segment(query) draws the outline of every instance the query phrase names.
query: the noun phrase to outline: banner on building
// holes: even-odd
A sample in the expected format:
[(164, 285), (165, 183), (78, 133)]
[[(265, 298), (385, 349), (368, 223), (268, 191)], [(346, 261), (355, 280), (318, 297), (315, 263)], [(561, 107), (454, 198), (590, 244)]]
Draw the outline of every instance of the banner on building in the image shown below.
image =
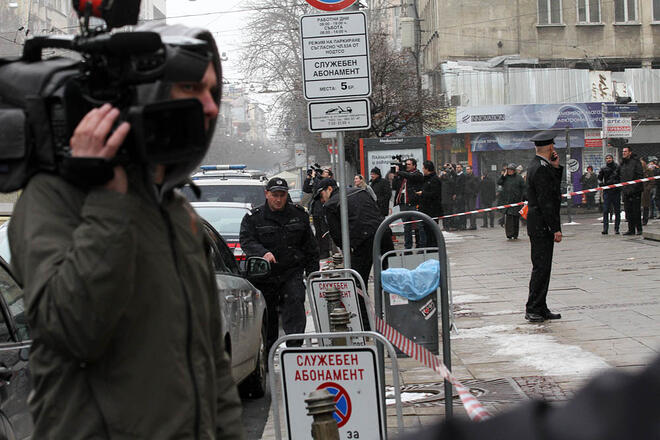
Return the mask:
[(604, 136), (607, 138), (632, 138), (632, 121), (630, 117), (624, 117), (622, 118), (605, 118), (604, 129)]
[(602, 125), (601, 103), (581, 103), (577, 104), (541, 104), (519, 105), (505, 105), (474, 107), (457, 107), (457, 133), (473, 133), (525, 131), (560, 129), (570, 128), (575, 129), (600, 129)]
[(602, 139), (600, 130), (584, 130), (584, 144), (585, 148), (602, 148)]
[(612, 76), (610, 71), (590, 71), (589, 75), (591, 90), (591, 100), (594, 102), (610, 102), (614, 101)]
[[(499, 133), (480, 133), (471, 137), (471, 148), (473, 152), (532, 149), (535, 145), (529, 139), (537, 132), (503, 132)], [(570, 132), (570, 140), (571, 148), (581, 148), (585, 145), (584, 130), (575, 130)], [(555, 144), (556, 148), (566, 148), (566, 138), (564, 132), (559, 132), (555, 140)]]

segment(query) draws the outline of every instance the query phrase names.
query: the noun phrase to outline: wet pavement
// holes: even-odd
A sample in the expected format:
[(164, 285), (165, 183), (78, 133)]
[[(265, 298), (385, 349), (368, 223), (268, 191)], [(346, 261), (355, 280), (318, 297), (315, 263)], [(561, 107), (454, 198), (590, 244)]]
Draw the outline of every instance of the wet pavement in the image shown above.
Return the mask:
[[(660, 353), (660, 242), (638, 236), (602, 235), (597, 214), (577, 216), (573, 218), (575, 224), (563, 226), (564, 240), (555, 246), (553, 270), (548, 297), (549, 309), (562, 314), (562, 319), (535, 324), (525, 322), (524, 311), (531, 268), (529, 242), (522, 227), (520, 240), (507, 240), (502, 227), (445, 233), (451, 268), (451, 281), (456, 329), (451, 335), (452, 371), (492, 413), (498, 413), (528, 398), (543, 398), (554, 401), (566, 400), (593, 375), (606, 368), (637, 372)], [(442, 377), (411, 359), (399, 359), (400, 378), (405, 395), (404, 424), (406, 431), (435, 422), (445, 414)], [(397, 433), (394, 406), (388, 406), (387, 426), (390, 434)], [(274, 438), (272, 409), (262, 438)], [(660, 220), (651, 220), (645, 230), (656, 234), (660, 233)], [(458, 417), (466, 417), (460, 401), (454, 397), (454, 414)]]

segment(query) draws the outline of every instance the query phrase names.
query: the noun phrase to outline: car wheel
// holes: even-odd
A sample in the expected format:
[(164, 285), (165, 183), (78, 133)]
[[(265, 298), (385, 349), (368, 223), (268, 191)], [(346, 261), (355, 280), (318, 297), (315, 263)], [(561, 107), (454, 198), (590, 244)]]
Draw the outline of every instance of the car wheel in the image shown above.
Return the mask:
[(255, 368), (253, 372), (240, 384), (239, 391), (242, 397), (255, 398), (259, 398), (265, 395), (267, 384), (267, 356), (265, 342), (265, 335), (266, 327), (264, 326), (260, 335), (259, 348)]

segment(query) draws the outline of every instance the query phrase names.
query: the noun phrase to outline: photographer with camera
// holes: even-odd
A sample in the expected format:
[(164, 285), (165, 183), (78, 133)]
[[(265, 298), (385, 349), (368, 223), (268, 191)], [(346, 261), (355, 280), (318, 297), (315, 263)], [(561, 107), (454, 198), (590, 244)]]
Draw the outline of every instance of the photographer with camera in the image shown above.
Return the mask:
[[(393, 165), (395, 174), (392, 187), (396, 191), (395, 206), (399, 205), (400, 211), (411, 211), (417, 209), (416, 205), (418, 200), (417, 192), (421, 190), (424, 183), (424, 178), (421, 172), (417, 168), (417, 160), (413, 158), (409, 158), (404, 161)], [(405, 249), (411, 249), (413, 246), (413, 237), (412, 224), (406, 223), (404, 226), (404, 231)], [(409, 221), (411, 218), (404, 218), (404, 221)], [(405, 170), (401, 168), (405, 165)]]
[[(149, 28), (164, 36), (195, 38), (206, 43), (201, 66), (185, 65), (190, 79), (181, 83), (158, 80), (138, 86), (141, 103), (186, 99), (197, 102), (199, 119), (188, 135), (201, 135), (206, 140), (202, 148), (193, 150), (164, 144), (158, 154), (169, 154), (170, 160), (145, 162), (118, 160), (129, 140), (138, 135), (137, 124), (119, 121), (126, 115), (109, 102), (84, 114), (69, 141), (71, 162), (88, 174), (68, 177), (41, 170), (31, 177), (17, 204), (8, 230), (14, 274), (24, 287), (26, 311), (33, 338), (30, 360), (33, 389), (29, 402), (35, 425), (33, 438), (204, 438), (242, 439), (241, 406), (222, 335), (222, 317), (214, 271), (208, 252), (204, 225), (185, 198), (176, 190), (198, 166), (210, 145), (220, 102), (221, 69), (217, 48), (210, 32), (178, 26), (159, 25)], [(162, 126), (144, 125), (146, 137), (160, 135), (152, 130), (167, 130)], [(90, 80), (91, 93), (100, 84)]]

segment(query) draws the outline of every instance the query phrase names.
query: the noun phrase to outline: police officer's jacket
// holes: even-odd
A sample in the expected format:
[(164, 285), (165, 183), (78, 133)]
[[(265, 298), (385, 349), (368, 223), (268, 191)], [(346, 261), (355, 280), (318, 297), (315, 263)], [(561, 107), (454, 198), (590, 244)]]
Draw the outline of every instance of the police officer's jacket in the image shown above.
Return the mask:
[(279, 282), (294, 273), (305, 270), (307, 274), (319, 270), (319, 249), (311, 229), (308, 215), (302, 207), (288, 202), (282, 211), (272, 211), (267, 203), (254, 209), (243, 218), (240, 230), (240, 241), (241, 247), (248, 257), (253, 256), (263, 257), (266, 253), (270, 252), (274, 255), (277, 262), (271, 265), (271, 274), (270, 281)]
[(546, 236), (561, 231), (560, 215), (561, 193), (560, 184), (563, 168), (562, 166), (555, 168), (543, 157), (536, 155), (529, 164), (527, 176), (528, 189), (527, 187), (528, 209), (527, 228), (529, 236)]

